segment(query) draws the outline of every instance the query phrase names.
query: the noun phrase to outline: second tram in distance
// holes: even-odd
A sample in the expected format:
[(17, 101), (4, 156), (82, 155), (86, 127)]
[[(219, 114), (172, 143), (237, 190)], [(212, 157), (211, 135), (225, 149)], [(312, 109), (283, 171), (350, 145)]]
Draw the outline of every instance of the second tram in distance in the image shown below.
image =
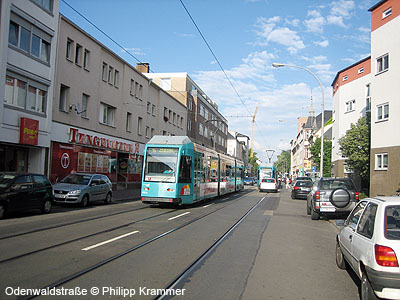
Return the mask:
[(190, 204), (206, 199), (241, 190), (244, 188), (244, 166), (243, 162), (232, 157), (194, 143), (186, 136), (153, 136), (146, 145), (145, 149), (142, 179), (141, 196), (142, 202), (150, 204), (157, 203)]

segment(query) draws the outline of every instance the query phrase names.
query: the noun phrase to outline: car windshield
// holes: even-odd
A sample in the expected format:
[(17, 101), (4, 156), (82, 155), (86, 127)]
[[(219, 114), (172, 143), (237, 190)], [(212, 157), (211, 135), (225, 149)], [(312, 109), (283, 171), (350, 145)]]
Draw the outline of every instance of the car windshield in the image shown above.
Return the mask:
[(385, 235), (387, 239), (398, 240), (400, 240), (400, 205), (395, 205), (397, 206), (390, 206), (386, 207), (385, 214)]
[(350, 190), (355, 190), (355, 187), (351, 180), (341, 180), (333, 179), (331, 180), (323, 180), (321, 184), (321, 189), (324, 190), (333, 190), (339, 188), (344, 188)]
[(80, 185), (88, 185), (90, 180), (92, 176), (91, 175), (75, 174), (71, 174), (61, 180), (61, 183), (75, 184)]
[(273, 183), (276, 181), (273, 179), (263, 179), (262, 182)]
[(313, 185), (313, 183), (312, 182), (307, 180), (308, 181), (297, 181), (295, 186), (306, 187), (312, 187)]
[(0, 174), (0, 188), (5, 188), (9, 186), (16, 176), (17, 175), (9, 174)]

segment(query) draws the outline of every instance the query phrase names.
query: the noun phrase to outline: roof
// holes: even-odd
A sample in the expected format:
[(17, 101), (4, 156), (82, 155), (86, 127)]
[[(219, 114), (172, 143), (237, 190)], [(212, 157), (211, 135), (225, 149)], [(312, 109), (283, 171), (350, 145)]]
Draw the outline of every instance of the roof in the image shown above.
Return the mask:
[(154, 144), (173, 145), (182, 145), (192, 143), (192, 142), (189, 137), (185, 136), (172, 136), (154, 135), (148, 142), (148, 144)]
[(377, 196), (375, 197), (370, 198), (368, 199), (373, 199), (382, 201), (390, 203), (393, 203), (400, 204), (400, 196)]
[(380, 1), (368, 10), (368, 11), (372, 12), (371, 11), (375, 10), (375, 9), (383, 4), (389, 0), (382, 0)]
[(336, 81), (339, 76), (339, 74), (349, 69), (350, 69), (355, 66), (371, 58), (371, 56), (369, 56), (365, 58), (345, 68), (337, 72), (337, 73), (331, 85), (331, 86), (335, 86), (334, 85)]

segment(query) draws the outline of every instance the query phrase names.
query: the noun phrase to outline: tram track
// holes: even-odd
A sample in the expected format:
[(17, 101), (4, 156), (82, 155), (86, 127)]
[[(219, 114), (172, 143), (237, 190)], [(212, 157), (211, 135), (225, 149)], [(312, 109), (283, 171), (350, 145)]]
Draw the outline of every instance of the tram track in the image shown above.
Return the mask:
[[(104, 259), (99, 262), (74, 273), (70, 275), (64, 277), (52, 283), (42, 287), (38, 290), (43, 290), (55, 288), (67, 283), (80, 277), (86, 274), (96, 270), (105, 265), (116, 260), (141, 248), (175, 232), (184, 228), (221, 210), (239, 201), (241, 197), (245, 191), (243, 191), (235, 195), (235, 199), (226, 204), (219, 207), (203, 215), (197, 217), (186, 222), (167, 231), (146, 240), (141, 243), (126, 250), (108, 258)], [(32, 299), (37, 297), (40, 295), (33, 295), (20, 299)], [(246, 217), (261, 201), (261, 199), (257, 204), (250, 209), (251, 210), (246, 213)], [(224, 199), (222, 199), (221, 203), (225, 203)]]

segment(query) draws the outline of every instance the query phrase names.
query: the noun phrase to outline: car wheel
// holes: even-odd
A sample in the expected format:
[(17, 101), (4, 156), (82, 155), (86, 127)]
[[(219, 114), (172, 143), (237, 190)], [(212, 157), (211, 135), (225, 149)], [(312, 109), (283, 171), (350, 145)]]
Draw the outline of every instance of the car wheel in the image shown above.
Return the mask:
[(319, 220), (319, 213), (318, 213), (313, 210), (311, 210), (311, 219), (314, 220)]
[(364, 272), (361, 279), (361, 300), (377, 300), (380, 298), (377, 298), (366, 275), (365, 272)]
[(110, 204), (112, 201), (111, 193), (109, 192), (107, 195), (105, 201), (104, 199), (105, 204)]
[(308, 205), (308, 202), (307, 205), (307, 215), (310, 215), (311, 213), (311, 209)]
[(41, 208), (41, 212), (45, 214), (50, 213), (50, 212), (52, 208), (52, 201), (50, 199), (46, 199), (43, 203)]
[(0, 204), (0, 219), (3, 219), (5, 216), (6, 212), (6, 208), (4, 204)]
[(336, 243), (336, 263), (338, 267), (338, 268), (343, 270), (346, 269), (346, 262), (340, 247), (340, 245), (338, 241)]
[(81, 207), (85, 207), (87, 206), (89, 202), (89, 198), (88, 195), (84, 195), (84, 197), (82, 199), (80, 205), (81, 203)]
[(296, 199), (293, 193), (292, 192), (291, 197), (292, 199)]

